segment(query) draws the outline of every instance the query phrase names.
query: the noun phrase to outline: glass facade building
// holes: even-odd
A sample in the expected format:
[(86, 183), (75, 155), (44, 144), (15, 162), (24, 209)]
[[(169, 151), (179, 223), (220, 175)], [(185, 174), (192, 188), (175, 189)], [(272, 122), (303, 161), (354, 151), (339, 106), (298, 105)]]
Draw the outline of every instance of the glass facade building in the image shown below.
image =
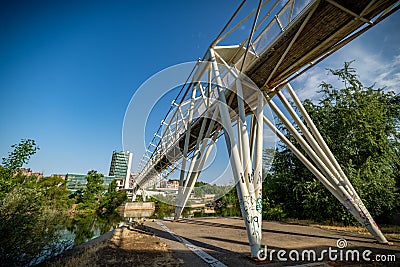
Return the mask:
[(117, 183), (119, 189), (128, 189), (129, 187), (129, 183), (131, 171), (132, 153), (128, 151), (123, 151), (119, 152), (113, 151), (110, 168), (109, 175), (111, 176), (115, 176)]
[[(67, 186), (71, 193), (76, 193), (78, 190), (82, 190), (86, 188), (87, 179), (86, 178), (86, 174), (72, 174), (68, 173), (66, 176)], [(103, 179), (103, 185), (105, 192), (108, 188), (108, 187), (115, 178), (114, 176), (104, 176)]]

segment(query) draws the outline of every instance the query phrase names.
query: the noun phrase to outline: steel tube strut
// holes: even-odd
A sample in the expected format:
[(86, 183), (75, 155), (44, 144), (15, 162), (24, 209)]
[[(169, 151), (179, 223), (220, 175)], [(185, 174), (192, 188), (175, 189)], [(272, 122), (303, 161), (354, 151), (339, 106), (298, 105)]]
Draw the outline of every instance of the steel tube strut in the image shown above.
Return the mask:
[(257, 201), (257, 207), (261, 215), (262, 213), (262, 185), (263, 179), (262, 175), (263, 159), (262, 157), (263, 153), (263, 138), (264, 134), (263, 129), (263, 118), (264, 98), (263, 94), (260, 91), (258, 94), (258, 102), (256, 111), (256, 115), (253, 117), (256, 121), (254, 124), (257, 132), (255, 134), (255, 147), (254, 170), (254, 186), (255, 194)]
[[(230, 161), (232, 170), (236, 184), (242, 215), (244, 218), (251, 250), (251, 256), (256, 257), (261, 248), (262, 233), (261, 228), (261, 222), (262, 218), (261, 213), (257, 208), (257, 201), (255, 197), (251, 176), (245, 177), (245, 168), (242, 163), (240, 154), (238, 144), (236, 140), (228, 107), (225, 95), (225, 91), (222, 90), (223, 85), (218, 66), (213, 49), (210, 49), (211, 60), (216, 79), (219, 99), (219, 108), (226, 144), (230, 157)], [(240, 131), (239, 134), (242, 141), (246, 136), (247, 140), (244, 154), (250, 155), (248, 135), (244, 134)], [(238, 101), (240, 102), (240, 96), (238, 96)], [(238, 125), (239, 129), (242, 126)]]
[(297, 96), (294, 91), (290, 84), (287, 84), (287, 87), (292, 98), (296, 106), (299, 110), (308, 126), (315, 137), (314, 142), (318, 143), (317, 149), (318, 149), (320, 154), (323, 154), (324, 158), (329, 162), (330, 168), (335, 170), (336, 176), (338, 176), (339, 183), (345, 188), (347, 193), (349, 196), (348, 200), (351, 204), (356, 206), (360, 216), (362, 219), (360, 223), (367, 228), (372, 235), (381, 243), (388, 243), (387, 239), (386, 239), (372, 217), (362, 201), (351, 183), (347, 177), (344, 173), (339, 164), (318, 130), (306, 110)]
[(364, 215), (359, 206), (355, 204), (353, 198), (349, 194), (343, 184), (338, 181), (338, 180), (326, 166), (322, 161), (316, 154), (315, 152), (296, 130), (295, 128), (286, 117), (274, 103), (268, 98), (268, 103), (273, 110), (284, 124), (289, 131), (295, 138), (301, 146), (305, 151), (317, 165), (325, 174), (330, 183), (335, 187), (338, 192), (340, 197), (348, 203), (346, 207), (356, 218), (363, 225), (367, 226), (368, 222)]

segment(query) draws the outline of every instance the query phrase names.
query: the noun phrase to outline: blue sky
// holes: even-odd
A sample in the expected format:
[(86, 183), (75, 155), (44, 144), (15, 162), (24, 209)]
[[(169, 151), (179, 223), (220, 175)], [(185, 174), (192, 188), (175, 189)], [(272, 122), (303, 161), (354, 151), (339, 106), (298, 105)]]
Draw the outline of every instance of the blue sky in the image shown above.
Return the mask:
[[(112, 151), (122, 149), (122, 127), (125, 111), (135, 90), (152, 75), (169, 66), (201, 58), (209, 45), (225, 24), (241, 1), (216, 0), (212, 1), (84, 1), (1, 1), (0, 9), (0, 157), (6, 156), (11, 145), (26, 137), (37, 140), (40, 150), (32, 159), (28, 167), (46, 174), (59, 173), (85, 173), (92, 168), (107, 174)], [(400, 34), (398, 28), (400, 24), (400, 14), (396, 13), (299, 79), (294, 84), (302, 98), (315, 96), (316, 87), (321, 80), (327, 80), (325, 67), (338, 68), (345, 61), (356, 60), (354, 66), (359, 68), (360, 76), (367, 83), (377, 81), (378, 86), (386, 86), (399, 92), (397, 86), (400, 82)], [(138, 131), (143, 131), (143, 125), (138, 125)]]

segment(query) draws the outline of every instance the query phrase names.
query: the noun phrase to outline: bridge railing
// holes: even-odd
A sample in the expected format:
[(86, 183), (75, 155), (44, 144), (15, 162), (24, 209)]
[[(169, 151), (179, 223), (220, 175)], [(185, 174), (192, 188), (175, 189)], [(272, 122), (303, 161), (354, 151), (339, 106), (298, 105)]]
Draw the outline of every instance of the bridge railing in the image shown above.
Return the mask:
[[(185, 139), (185, 136), (191, 126), (195, 124), (198, 119), (204, 116), (208, 112), (210, 114), (215, 107), (218, 96), (216, 83), (214, 75), (210, 71), (210, 62), (199, 62), (185, 86), (185, 90), (180, 99), (172, 101), (171, 107), (164, 120), (161, 121), (160, 125), (148, 147), (141, 161), (142, 163), (138, 172), (139, 174), (136, 180), (136, 184), (140, 186), (144, 185), (152, 179), (156, 182), (165, 177), (177, 169), (181, 168), (180, 161), (183, 156), (182, 146), (178, 143)], [(221, 77), (226, 87), (234, 81), (229, 76), (229, 71), (225, 68), (221, 73)], [(153, 168), (162, 159), (167, 160), (163, 172), (157, 171)], [(192, 151), (188, 151), (187, 157), (191, 158), (193, 155)]]
[[(192, 124), (210, 108), (218, 97), (215, 78), (210, 72), (210, 68), (207, 63), (199, 62), (189, 76), (176, 100), (171, 103), (171, 107), (154, 136), (140, 162), (138, 168), (139, 175), (136, 180), (136, 183), (142, 186), (150, 180), (153, 179), (159, 180), (167, 176), (178, 168), (180, 168), (179, 163), (183, 152), (179, 148), (179, 142), (186, 133), (191, 124)], [(280, 0), (272, 1), (266, 0), (261, 3), (259, 12), (260, 18), (253, 26), (254, 32), (247, 35), (237, 48), (237, 52), (233, 56), (234, 58), (239, 51), (248, 47), (249, 51), (257, 56), (263, 52), (295, 19), (295, 18), (310, 1), (293, 1), (295, 0), (281, 1)], [(253, 20), (258, 10), (255, 9), (243, 19), (233, 26), (227, 25), (228, 26), (213, 43), (211, 46), (215, 46), (220, 44), (241, 30), (241, 26), (248, 24)], [(226, 87), (233, 83), (231, 75), (226, 75), (229, 73), (228, 66), (221, 67), (221, 78)], [(156, 163), (167, 156), (169, 163), (161, 173), (153, 169)], [(245, 53), (235, 62), (226, 63), (231, 67), (235, 67), (235, 63), (244, 61)], [(194, 100), (194, 113), (190, 119), (191, 105)], [(206, 53), (202, 60), (209, 60), (209, 55)], [(200, 80), (204, 82), (197, 82)]]
[[(255, 9), (242, 19), (233, 25), (229, 25), (233, 21), (233, 17), (228, 23), (218, 37), (212, 44), (212, 47), (225, 44), (223, 42), (240, 43), (236, 51), (249, 47), (249, 51), (253, 53), (257, 56), (267, 49), (279, 35), (288, 28), (290, 24), (294, 22), (297, 18), (301, 16), (302, 12), (315, 2), (315, 0), (301, 0), (297, 1), (293, 0), (289, 0), (285, 1), (279, 0), (272, 1), (271, 0), (262, 1), (256, 20), (257, 9)], [(253, 28), (243, 39), (243, 28)], [(245, 9), (245, 5), (241, 5), (234, 16), (240, 14), (240, 9)]]

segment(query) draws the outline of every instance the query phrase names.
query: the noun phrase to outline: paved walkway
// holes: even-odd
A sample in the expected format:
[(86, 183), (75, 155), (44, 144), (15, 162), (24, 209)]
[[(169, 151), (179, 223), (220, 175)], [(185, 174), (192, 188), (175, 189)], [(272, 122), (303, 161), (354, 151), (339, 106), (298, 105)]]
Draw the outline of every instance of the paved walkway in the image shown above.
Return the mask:
[[(185, 266), (271, 266), (309, 266), (400, 266), (400, 241), (395, 239), (392, 246), (377, 244), (373, 238), (369, 236), (323, 229), (315, 227), (275, 222), (263, 222), (263, 242), (268, 248), (267, 261), (263, 263), (257, 263), (249, 259), (249, 245), (245, 226), (242, 218), (200, 218), (188, 220), (182, 220), (175, 222), (163, 220), (148, 221), (144, 224), (167, 244), (168, 248), (173, 252), (175, 257), (183, 259)], [(380, 259), (392, 257), (390, 263), (379, 264), (376, 260), (376, 255), (382, 255)], [(301, 261), (304, 253), (304, 259), (313, 259), (313, 255), (310, 250), (315, 251), (316, 256), (315, 261)], [(343, 239), (340, 245), (346, 244), (346, 248), (338, 249), (337, 244), (338, 239)], [(371, 261), (350, 261), (357, 258), (358, 253), (361, 260), (363, 256)], [(280, 254), (281, 261), (278, 257), (280, 250), (285, 251)], [(298, 254), (299, 260), (291, 261), (290, 257), (295, 260)], [(330, 260), (336, 256), (336, 261)], [(331, 258), (329, 254), (329, 247), (331, 251)], [(371, 250), (371, 254), (366, 250)]]

